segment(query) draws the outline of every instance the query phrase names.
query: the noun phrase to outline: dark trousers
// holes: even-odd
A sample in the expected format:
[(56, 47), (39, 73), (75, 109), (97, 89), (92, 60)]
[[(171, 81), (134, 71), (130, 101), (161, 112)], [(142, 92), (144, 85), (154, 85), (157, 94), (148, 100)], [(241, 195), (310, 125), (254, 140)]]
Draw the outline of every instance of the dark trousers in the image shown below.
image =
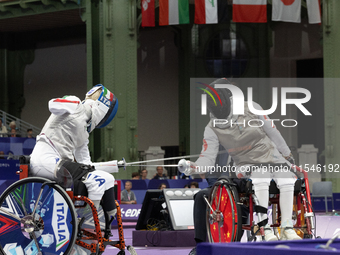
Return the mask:
[(207, 210), (207, 206), (206, 202), (204, 198), (204, 194), (208, 199), (211, 190), (212, 188), (211, 187), (200, 190), (194, 197), (194, 218), (195, 234), (195, 238), (196, 242), (205, 242), (207, 238), (206, 217)]

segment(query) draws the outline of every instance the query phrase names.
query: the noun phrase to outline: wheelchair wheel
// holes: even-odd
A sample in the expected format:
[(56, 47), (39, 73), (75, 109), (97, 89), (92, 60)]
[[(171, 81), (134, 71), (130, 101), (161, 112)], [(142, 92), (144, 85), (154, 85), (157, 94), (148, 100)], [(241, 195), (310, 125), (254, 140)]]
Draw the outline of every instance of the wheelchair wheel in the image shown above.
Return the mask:
[(232, 242), (241, 240), (242, 224), (242, 218), (240, 205), (238, 203), (238, 196), (237, 189), (231, 185), (231, 181), (227, 179), (222, 179), (217, 181), (212, 188), (209, 199), (209, 207), (207, 213), (207, 225), (208, 237), (210, 242)]
[(77, 230), (77, 221), (73, 203), (65, 191), (58, 185), (48, 179), (36, 177), (22, 179), (16, 182), (6, 189), (4, 193), (0, 196), (0, 253), (5, 255), (24, 254), (50, 255), (57, 254), (68, 255), (73, 247), (76, 238)]

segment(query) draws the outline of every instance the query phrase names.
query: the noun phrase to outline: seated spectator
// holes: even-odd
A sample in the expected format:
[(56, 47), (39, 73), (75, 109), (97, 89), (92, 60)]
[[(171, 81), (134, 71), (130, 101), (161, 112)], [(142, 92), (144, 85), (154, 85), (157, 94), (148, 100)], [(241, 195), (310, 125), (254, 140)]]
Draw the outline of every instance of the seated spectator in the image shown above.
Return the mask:
[(133, 191), (131, 191), (132, 185), (133, 184), (129, 181), (126, 181), (125, 184), (125, 189), (121, 191), (121, 204), (136, 204), (136, 197)]
[(9, 128), (12, 130), (13, 129), (17, 130), (16, 126), (16, 122), (15, 121), (11, 121), (9, 125)]
[(167, 186), (165, 183), (161, 183), (159, 187), (160, 190), (162, 190), (168, 187)]
[(5, 151), (0, 151), (0, 159), (5, 159), (4, 152)]
[(148, 172), (147, 169), (143, 169), (141, 172), (140, 177), (141, 180), (147, 180), (148, 179), (147, 176)]
[(33, 135), (33, 130), (31, 129), (27, 129), (27, 138), (34, 138)]
[(156, 174), (153, 178), (153, 179), (157, 179), (162, 180), (167, 179), (167, 177), (164, 173), (163, 175), (163, 168), (162, 166), (158, 166), (156, 169), (157, 173)]
[(16, 129), (11, 129), (10, 137), (20, 137), (22, 136), (18, 135)]
[(185, 188), (189, 188), (189, 185), (187, 184), (183, 187)]
[(7, 132), (8, 132), (6, 127), (3, 123), (1, 117), (0, 119), (0, 137), (7, 137)]
[(199, 188), (199, 186), (198, 182), (191, 182), (190, 184), (190, 188)]
[(132, 179), (133, 179), (136, 180), (134, 179), (139, 180), (139, 173), (137, 172), (133, 172), (132, 175)]

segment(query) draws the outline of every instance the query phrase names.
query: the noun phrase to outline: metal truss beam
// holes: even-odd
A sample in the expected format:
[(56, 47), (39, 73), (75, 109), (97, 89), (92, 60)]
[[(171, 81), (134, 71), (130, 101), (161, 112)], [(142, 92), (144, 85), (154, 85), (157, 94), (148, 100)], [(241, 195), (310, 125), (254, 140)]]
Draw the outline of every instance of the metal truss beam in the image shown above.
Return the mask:
[(85, 8), (86, 0), (18, 0), (12, 1), (0, 2), (0, 19), (3, 19), (19, 17), (53, 12), (81, 8)]

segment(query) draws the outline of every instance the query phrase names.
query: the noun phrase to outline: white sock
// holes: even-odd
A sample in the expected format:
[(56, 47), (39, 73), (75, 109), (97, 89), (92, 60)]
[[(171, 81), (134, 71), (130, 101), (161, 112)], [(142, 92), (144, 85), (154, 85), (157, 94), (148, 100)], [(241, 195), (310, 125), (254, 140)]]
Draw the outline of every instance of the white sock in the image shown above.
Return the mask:
[(112, 210), (108, 212), (107, 212), (109, 216), (115, 217), (116, 213), (117, 213), (117, 209), (114, 209)]
[[(259, 203), (259, 205), (263, 207), (268, 208), (269, 196), (269, 188), (267, 184), (263, 183), (255, 185), (254, 186), (254, 190), (255, 194), (258, 199)], [(258, 216), (262, 217), (261, 218), (261, 220), (267, 219), (267, 214), (263, 213), (258, 213)], [(258, 221), (260, 221), (259, 217), (258, 217)]]
[(285, 185), (280, 187), (280, 200), (281, 220), (281, 226), (282, 224), (286, 225), (288, 223), (290, 226), (292, 223), (292, 210), (293, 212), (294, 186), (292, 185)]

